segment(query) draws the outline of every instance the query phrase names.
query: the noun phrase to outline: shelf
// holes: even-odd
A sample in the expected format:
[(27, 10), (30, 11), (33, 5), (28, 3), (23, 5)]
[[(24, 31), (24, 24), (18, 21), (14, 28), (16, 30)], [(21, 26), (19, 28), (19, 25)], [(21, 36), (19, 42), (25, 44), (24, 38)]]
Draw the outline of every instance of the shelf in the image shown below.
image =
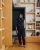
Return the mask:
[(37, 17), (40, 17), (40, 14), (36, 14)]
[(40, 26), (36, 26), (36, 27), (40, 27)]
[(33, 37), (40, 37), (40, 36), (29, 36), (30, 38)]
[(36, 21), (36, 23), (40, 23), (40, 21)]
[(36, 28), (36, 30), (40, 30), (40, 28)]
[(36, 31), (37, 29), (40, 30), (40, 27), (36, 27)]
[(36, 7), (36, 9), (40, 9), (40, 7)]
[(17, 2), (17, 4), (35, 4), (35, 2), (31, 3), (33, 2)]
[(36, 28), (40, 28), (40, 26), (36, 26)]
[(25, 12), (25, 14), (35, 14), (35, 12)]
[(4, 30), (4, 28), (0, 28), (0, 31)]
[(26, 22), (26, 24), (35, 24), (37, 22)]
[(27, 29), (24, 31), (35, 31), (37, 29)]

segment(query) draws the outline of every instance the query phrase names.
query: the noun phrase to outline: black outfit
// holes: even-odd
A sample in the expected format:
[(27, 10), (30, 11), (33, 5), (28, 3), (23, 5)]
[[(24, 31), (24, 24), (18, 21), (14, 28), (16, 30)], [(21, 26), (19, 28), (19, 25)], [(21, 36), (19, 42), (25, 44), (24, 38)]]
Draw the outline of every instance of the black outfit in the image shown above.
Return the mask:
[(21, 45), (23, 43), (24, 46), (25, 44), (25, 35), (24, 24), (24, 19), (22, 18), (17, 18), (16, 23), (17, 23), (18, 35), (19, 44)]

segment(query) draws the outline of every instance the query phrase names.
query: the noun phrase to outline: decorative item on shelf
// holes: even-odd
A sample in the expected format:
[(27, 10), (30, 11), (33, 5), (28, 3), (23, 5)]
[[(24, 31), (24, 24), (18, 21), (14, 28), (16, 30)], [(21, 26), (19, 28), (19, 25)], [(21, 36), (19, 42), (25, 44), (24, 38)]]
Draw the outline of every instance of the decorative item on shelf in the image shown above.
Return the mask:
[(40, 23), (39, 20), (40, 22), (40, 17), (36, 17), (36, 22), (39, 23)]
[(26, 32), (26, 36), (24, 37), (31, 37), (32, 32)]
[(39, 24), (36, 24), (36, 26), (39, 26)]
[(37, 14), (39, 14), (40, 16), (40, 9), (38, 9), (36, 10)]
[(40, 12), (39, 11), (39, 9), (36, 9), (36, 13)]
[(32, 8), (30, 11), (30, 12), (34, 13), (35, 12)]
[(39, 13), (40, 12), (36, 13), (39, 14)]
[(32, 29), (32, 24), (28, 24), (28, 29)]
[(40, 32), (36, 32), (36, 36), (39, 36), (40, 34)]
[(35, 35), (34, 31), (31, 35), (31, 36), (35, 36)]
[(36, 26), (40, 26), (40, 23), (37, 23)]

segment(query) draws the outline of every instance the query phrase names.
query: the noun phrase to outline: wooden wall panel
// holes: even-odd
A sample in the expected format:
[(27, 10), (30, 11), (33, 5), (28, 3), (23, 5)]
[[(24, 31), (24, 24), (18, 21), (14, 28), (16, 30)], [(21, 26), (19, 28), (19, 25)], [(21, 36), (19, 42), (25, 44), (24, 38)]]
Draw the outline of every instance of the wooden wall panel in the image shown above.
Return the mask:
[(4, 1), (5, 5), (4, 11), (5, 21), (5, 44), (8, 46), (12, 45), (12, 0), (6, 0)]
[(0, 33), (0, 48), (2, 48), (2, 42), (1, 35), (1, 31)]

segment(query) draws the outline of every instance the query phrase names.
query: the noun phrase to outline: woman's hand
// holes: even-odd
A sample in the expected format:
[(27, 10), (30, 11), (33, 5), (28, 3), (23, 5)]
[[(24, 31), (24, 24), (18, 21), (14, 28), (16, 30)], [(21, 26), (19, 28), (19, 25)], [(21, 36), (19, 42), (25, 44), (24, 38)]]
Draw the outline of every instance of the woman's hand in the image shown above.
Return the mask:
[(16, 28), (16, 33), (18, 33), (17, 26)]

